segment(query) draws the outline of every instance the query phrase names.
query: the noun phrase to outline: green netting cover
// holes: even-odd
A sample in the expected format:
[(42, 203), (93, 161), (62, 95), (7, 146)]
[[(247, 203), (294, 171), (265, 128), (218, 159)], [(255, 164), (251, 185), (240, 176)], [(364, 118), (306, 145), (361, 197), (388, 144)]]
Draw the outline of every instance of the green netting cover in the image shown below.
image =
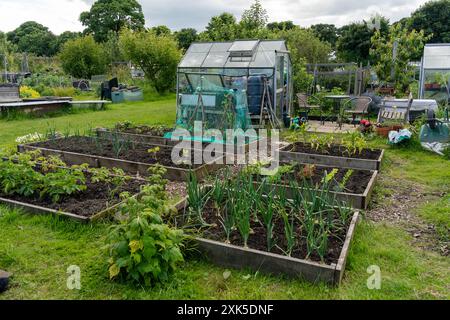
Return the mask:
[(251, 122), (247, 104), (247, 97), (244, 85), (238, 78), (229, 81), (233, 85), (225, 86), (222, 76), (216, 75), (201, 75), (193, 74), (187, 76), (189, 83), (188, 90), (179, 93), (179, 100), (177, 110), (177, 114), (176, 127), (188, 130), (191, 134), (193, 139), (204, 139), (194, 136), (194, 125), (196, 121), (201, 121), (203, 132), (210, 129), (221, 130), (224, 140), (226, 137), (226, 129), (241, 129), (245, 131), (251, 127)]

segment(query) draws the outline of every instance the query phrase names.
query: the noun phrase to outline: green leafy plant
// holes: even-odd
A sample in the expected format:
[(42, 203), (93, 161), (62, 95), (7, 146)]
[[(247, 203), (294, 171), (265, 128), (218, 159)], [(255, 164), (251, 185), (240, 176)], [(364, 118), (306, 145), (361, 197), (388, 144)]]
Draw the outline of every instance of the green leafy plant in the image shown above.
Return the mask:
[(109, 191), (110, 199), (117, 195), (119, 191), (124, 184), (132, 178), (124, 173), (123, 169), (115, 168), (110, 169), (103, 167), (100, 168), (87, 168), (87, 171), (91, 174), (90, 179), (92, 183), (98, 183), (102, 182), (107, 184)]
[(344, 191), (347, 184), (354, 172), (354, 170), (350, 169), (349, 171), (348, 169), (343, 178), (339, 184), (339, 189)]
[(311, 135), (309, 142), (310, 141), (311, 148), (322, 153), (327, 154), (329, 153), (328, 149), (330, 149), (332, 144), (331, 140), (330, 139), (327, 135), (319, 135), (313, 134), (315, 135)]
[(155, 165), (149, 169), (150, 177), (148, 178), (149, 184), (143, 187), (140, 198), (132, 197), (126, 192), (121, 195), (124, 200), (120, 208), (121, 223), (111, 227), (107, 239), (107, 248), (109, 256), (109, 273), (111, 279), (120, 278), (149, 286), (157, 283), (166, 281), (184, 259), (182, 253), (184, 235), (182, 231), (170, 227), (163, 222), (163, 218), (175, 210), (168, 202), (168, 198), (165, 189), (168, 180), (162, 178), (167, 170), (159, 165)]
[(349, 156), (353, 156), (357, 154), (361, 154), (362, 151), (367, 148), (368, 145), (366, 140), (362, 134), (358, 132), (352, 132), (354, 133), (347, 134), (342, 140), (342, 144), (345, 148), (344, 152), (348, 154)]
[[(31, 196), (39, 194), (41, 198), (50, 197), (54, 203), (58, 202), (63, 196), (70, 195), (86, 190), (85, 177), (82, 171), (78, 170), (73, 170), (60, 167), (61, 161), (55, 157), (41, 163), (42, 157), (37, 157), (38, 153), (24, 154), (12, 157), (7, 161), (0, 161), (0, 186), (3, 193), (10, 195), (16, 194), (26, 196)], [(40, 171), (36, 168), (38, 163), (40, 164)]]
[(0, 161), (0, 183), (1, 191), (5, 194), (12, 195), (16, 194), (26, 196), (31, 196), (35, 194), (38, 190), (42, 179), (42, 175), (37, 172), (30, 166), (26, 164), (20, 163), (17, 164), (11, 161)]
[(42, 180), (42, 184), (40, 192), (41, 199), (42, 197), (49, 196), (55, 204), (60, 201), (61, 197), (84, 191), (87, 189), (85, 183), (86, 181), (83, 172), (77, 170), (61, 169), (43, 175)]
[(326, 170), (325, 173), (323, 180), (322, 178), (322, 184), (327, 185), (329, 185), (333, 180), (339, 171), (337, 168), (334, 168), (333, 170), (328, 173)]
[(138, 204), (137, 200), (129, 198), (125, 205), (128, 209), (124, 210), (129, 214), (128, 218), (119, 225), (111, 227), (108, 237), (108, 252), (110, 256), (109, 263), (110, 263), (109, 272), (111, 279), (120, 278), (149, 286), (156, 283), (167, 281), (176, 268), (178, 264), (184, 261), (181, 250), (184, 237), (181, 230), (174, 229), (163, 223), (160, 212), (151, 208), (143, 208)]
[(295, 167), (295, 164), (284, 164), (286, 165), (279, 166), (278, 169), (275, 174), (268, 177), (268, 181), (272, 183), (273, 183), (279, 180), (284, 176), (293, 172)]
[(160, 153), (160, 147), (155, 147), (147, 150), (148, 153), (151, 154), (152, 158), (156, 161), (157, 159), (157, 155), (159, 151)]

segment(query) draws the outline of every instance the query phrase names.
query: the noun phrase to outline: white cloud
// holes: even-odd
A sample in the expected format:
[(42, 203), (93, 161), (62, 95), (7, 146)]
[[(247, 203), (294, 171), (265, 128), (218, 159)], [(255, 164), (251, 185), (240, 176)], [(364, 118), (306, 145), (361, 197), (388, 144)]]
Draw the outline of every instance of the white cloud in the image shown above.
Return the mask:
[(83, 30), (82, 24), (78, 21), (79, 15), (82, 11), (88, 10), (90, 6), (85, 1), (79, 0), (23, 0), (19, 1), (15, 0), (0, 0), (0, 30), (5, 31), (10, 31), (15, 29), (22, 23), (30, 20), (38, 22), (46, 26), (55, 33), (58, 34), (68, 30), (75, 31), (79, 31)]
[[(268, 11), (270, 21), (291, 20), (303, 26), (319, 23), (330, 23), (341, 26), (350, 22), (369, 18), (373, 13), (381, 13), (392, 21), (396, 21), (408, 15), (427, 0), (284, 0), (262, 0), (262, 4)], [(25, 21), (34, 20), (47, 26), (57, 34), (67, 30), (78, 31), (84, 29), (78, 19), (81, 12), (88, 10), (94, 0), (0, 0), (0, 30), (9, 32)], [(192, 2), (184, 0), (139, 0), (142, 5), (148, 26), (164, 24), (175, 30), (185, 27), (193, 27), (199, 30), (204, 29), (211, 16), (226, 12), (234, 13), (239, 20), (243, 10), (249, 7), (253, 0), (197, 0)]]

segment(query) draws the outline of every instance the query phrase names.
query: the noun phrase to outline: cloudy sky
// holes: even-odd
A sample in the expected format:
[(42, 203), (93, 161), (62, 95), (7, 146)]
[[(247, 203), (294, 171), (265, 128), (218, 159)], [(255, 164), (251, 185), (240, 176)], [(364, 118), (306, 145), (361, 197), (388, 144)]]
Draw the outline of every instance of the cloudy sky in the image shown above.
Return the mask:
[[(392, 22), (408, 15), (427, 0), (262, 0), (262, 4), (268, 11), (270, 21), (291, 20), (302, 26), (307, 26), (318, 23), (332, 23), (338, 26), (370, 17), (373, 13), (380, 13), (389, 18)], [(23, 22), (33, 20), (48, 26), (54, 33), (58, 34), (66, 30), (81, 31), (83, 28), (78, 19), (80, 13), (89, 9), (94, 0), (0, 0), (0, 31), (11, 31)], [(142, 4), (148, 27), (163, 24), (175, 30), (185, 27), (194, 27), (199, 30), (203, 30), (211, 16), (219, 14), (225, 11), (233, 13), (239, 18), (243, 10), (249, 7), (253, 0), (195, 0), (191, 1), (181, 0), (138, 0)]]

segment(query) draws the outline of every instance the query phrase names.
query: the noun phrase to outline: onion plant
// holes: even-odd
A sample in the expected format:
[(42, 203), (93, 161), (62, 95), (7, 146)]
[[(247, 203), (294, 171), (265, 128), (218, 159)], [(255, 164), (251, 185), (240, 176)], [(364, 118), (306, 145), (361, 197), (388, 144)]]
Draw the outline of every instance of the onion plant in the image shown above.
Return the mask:
[(285, 209), (280, 211), (280, 215), (283, 221), (284, 225), (284, 230), (287, 243), (287, 247), (286, 250), (281, 250), (284, 251), (286, 255), (291, 256), (294, 248), (296, 244), (296, 237), (294, 225), (294, 216), (295, 215), (287, 213)]
[(124, 151), (125, 151), (129, 149), (131, 144), (130, 142), (123, 139), (118, 133), (114, 132), (113, 132), (111, 136), (111, 141), (113, 152), (114, 152), (116, 157), (119, 157), (123, 150)]
[(196, 175), (190, 170), (188, 177), (187, 186), (187, 192), (189, 200), (189, 207), (192, 213), (195, 217), (202, 225), (206, 225), (205, 221), (204, 221), (202, 212), (205, 205), (207, 201), (205, 201), (205, 196), (198, 182)]
[(273, 197), (273, 191), (268, 193), (265, 197), (261, 194), (266, 190), (266, 181), (264, 180), (260, 186), (258, 190), (258, 194), (260, 195), (259, 200), (259, 204), (256, 208), (261, 216), (266, 230), (266, 237), (267, 249), (270, 253), (274, 246), (273, 234), (274, 224), (274, 218), (276, 207), (275, 201)]
[(251, 201), (245, 192), (239, 192), (236, 200), (237, 200), (231, 210), (234, 217), (236, 221), (236, 225), (242, 238), (244, 242), (244, 247), (248, 249), (248, 241), (250, 234), (251, 203)]
[(226, 208), (220, 213), (219, 220), (223, 228), (226, 235), (226, 243), (230, 243), (230, 238), (231, 234), (235, 227), (235, 219), (234, 212), (230, 209)]
[(228, 203), (227, 207), (230, 211), (234, 218), (236, 226), (243, 240), (245, 248), (248, 248), (248, 241), (251, 231), (250, 227), (251, 219), (251, 214), (252, 200), (249, 196), (248, 190), (245, 190), (246, 183), (245, 182), (245, 176), (240, 173), (229, 189), (228, 187)]

